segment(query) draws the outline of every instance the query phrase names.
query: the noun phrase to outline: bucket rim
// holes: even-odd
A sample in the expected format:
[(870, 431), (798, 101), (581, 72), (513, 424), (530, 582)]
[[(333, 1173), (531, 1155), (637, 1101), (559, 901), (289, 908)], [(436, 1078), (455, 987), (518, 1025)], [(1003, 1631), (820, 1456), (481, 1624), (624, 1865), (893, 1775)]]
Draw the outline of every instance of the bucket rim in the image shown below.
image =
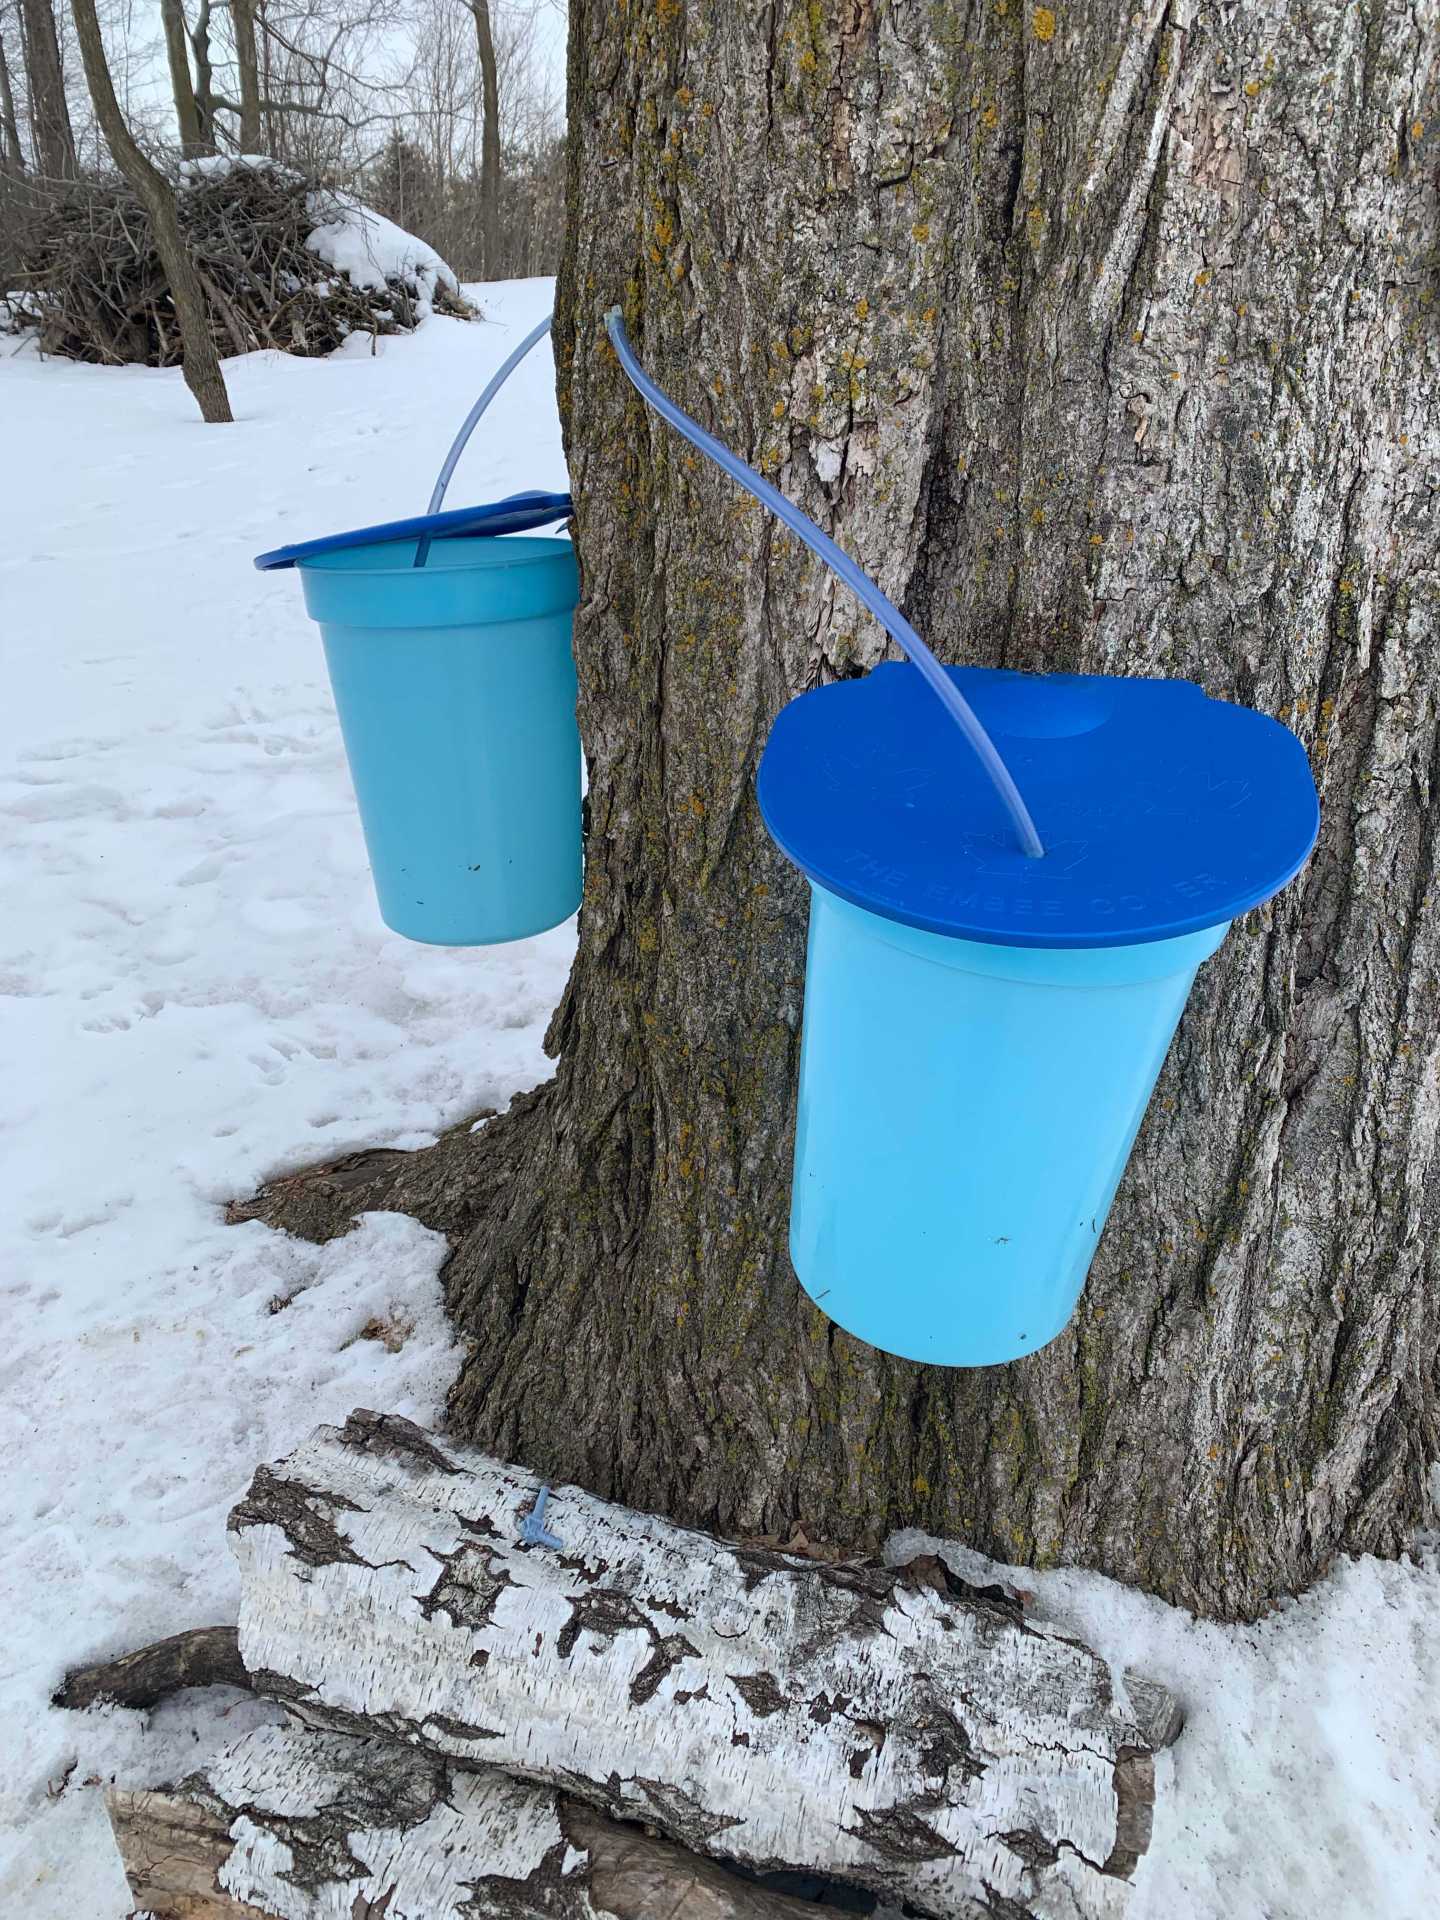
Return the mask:
[(281, 547), (256, 556), (253, 563), (259, 571), (288, 569), (319, 555), (409, 539), (441, 541), (469, 535), (481, 535), (493, 538), (524, 533), (573, 516), (572, 495), (529, 490), (486, 504), (371, 525)]
[[(296, 559), (295, 571), (357, 579), (414, 576), (417, 581), (450, 576), (472, 570), (493, 573), (515, 571), (538, 566), (553, 566), (558, 560), (574, 561), (575, 547), (568, 535), (511, 535), (500, 537), (476, 535), (448, 536), (431, 547), (431, 562), (420, 568), (414, 560), (420, 541), (415, 537), (391, 539), (331, 550)], [(475, 566), (432, 565), (437, 553), (473, 552)], [(364, 564), (363, 557), (379, 553), (392, 548), (396, 556), (384, 564)], [(522, 544), (528, 550), (522, 553), (517, 550)]]

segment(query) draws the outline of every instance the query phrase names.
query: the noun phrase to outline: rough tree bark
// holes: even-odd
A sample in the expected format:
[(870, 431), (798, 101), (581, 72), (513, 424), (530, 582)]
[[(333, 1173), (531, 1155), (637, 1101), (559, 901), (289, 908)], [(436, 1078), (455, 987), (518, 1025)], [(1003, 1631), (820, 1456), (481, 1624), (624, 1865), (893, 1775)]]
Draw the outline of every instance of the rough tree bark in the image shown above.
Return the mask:
[(480, 190), (482, 251), (485, 278), (498, 278), (500, 245), (500, 193), (502, 166), (499, 109), (498, 67), (488, 0), (465, 0), (475, 22), (478, 55), (481, 72), (483, 119)]
[(114, 92), (94, 0), (71, 0), (88, 87), (100, 130), (120, 171), (142, 203), (153, 232), (173, 302), (182, 344), (184, 378), (207, 423), (228, 423), (233, 419), (221, 367), (207, 320), (205, 295), (200, 276), (186, 249), (179, 225), (174, 189), (134, 141)]
[(69, 178), (76, 170), (76, 148), (68, 108), (58, 36), (51, 0), (19, 0), (26, 82), (26, 93), (34, 158), (38, 171), (52, 178)]
[[(633, 1503), (741, 1534), (806, 1523), (846, 1542), (915, 1522), (1016, 1562), (1089, 1564), (1216, 1616), (1251, 1615), (1316, 1577), (1339, 1548), (1394, 1553), (1421, 1512), (1437, 1442), (1436, 853), (1440, 429), (1436, 340), (1435, 1), (1257, 0), (1244, 6), (1171, 0), (748, 7), (577, 0), (571, 11), (569, 228), (555, 329), (583, 585), (575, 633), (591, 815), (578, 959), (551, 1033), (557, 1076), (488, 1127), (271, 1213), (333, 1232), (354, 1205), (406, 1207), (452, 1235), (448, 1301), (473, 1344), (452, 1400), (455, 1428), (489, 1448)], [(1201, 975), (1071, 1330), (1032, 1360), (971, 1374), (899, 1364), (834, 1331), (800, 1294), (786, 1260), (786, 1206), (806, 915), (803, 886), (766, 842), (752, 796), (756, 757), (779, 705), (809, 684), (877, 662), (883, 638), (761, 515), (636, 407), (601, 336), (602, 309), (617, 298), (655, 376), (833, 530), (952, 661), (1185, 676), (1288, 720), (1310, 748), (1325, 813), (1319, 852), (1279, 902), (1246, 918)]]

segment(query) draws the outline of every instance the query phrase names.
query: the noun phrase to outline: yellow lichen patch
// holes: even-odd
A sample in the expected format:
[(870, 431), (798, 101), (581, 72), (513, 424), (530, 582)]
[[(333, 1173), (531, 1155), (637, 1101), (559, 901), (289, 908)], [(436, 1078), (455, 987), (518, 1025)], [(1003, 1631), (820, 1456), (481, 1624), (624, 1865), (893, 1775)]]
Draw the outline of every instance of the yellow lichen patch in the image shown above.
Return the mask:
[(1048, 43), (1054, 39), (1056, 30), (1056, 16), (1054, 11), (1048, 7), (1036, 6), (1032, 14), (1032, 30), (1037, 41)]
[(987, 130), (993, 130), (998, 126), (999, 120), (998, 108), (992, 103), (985, 108), (982, 117), (982, 126)]
[(1209, 270), (1202, 269), (1195, 274), (1195, 286), (1204, 287), (1209, 283), (1211, 276)]
[(919, 243), (925, 243), (930, 238), (930, 230), (927, 223), (917, 223), (912, 228), (912, 237)]
[(858, 319), (863, 322), (868, 316), (869, 310), (869, 302), (865, 297), (861, 297), (855, 304), (855, 311)]

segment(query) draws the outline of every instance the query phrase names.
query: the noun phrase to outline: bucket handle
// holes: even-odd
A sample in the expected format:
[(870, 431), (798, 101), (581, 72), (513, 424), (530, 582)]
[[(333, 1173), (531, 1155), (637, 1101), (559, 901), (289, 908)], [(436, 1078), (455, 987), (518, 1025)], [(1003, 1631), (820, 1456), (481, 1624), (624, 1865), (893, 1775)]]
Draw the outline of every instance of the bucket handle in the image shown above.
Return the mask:
[[(445, 458), (430, 497), (426, 516), (438, 514), (454, 471), (477, 424), (511, 374), (531, 350), (550, 330), (553, 319), (553, 312), (535, 326), (506, 359), (488, 383), (466, 417)], [(414, 564), (418, 569), (427, 563), (432, 538), (426, 534), (418, 543)]]
[(643, 371), (628, 340), (618, 305), (605, 314), (605, 327), (623, 370), (644, 400), (686, 439), (778, 517), (846, 585), (900, 646), (965, 736), (985, 770), (1008, 813), (1022, 851), (1029, 857), (1042, 858), (1045, 851), (1025, 802), (991, 738), (974, 711), (924, 641), (882, 591), (834, 541), (774, 487), (678, 407)]

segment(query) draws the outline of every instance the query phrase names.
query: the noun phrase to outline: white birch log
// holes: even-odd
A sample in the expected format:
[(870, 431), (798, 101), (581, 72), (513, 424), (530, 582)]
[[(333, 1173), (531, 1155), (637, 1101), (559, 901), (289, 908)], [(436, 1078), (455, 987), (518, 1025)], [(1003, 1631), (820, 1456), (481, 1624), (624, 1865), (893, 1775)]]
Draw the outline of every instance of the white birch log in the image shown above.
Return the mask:
[(383, 1920), (649, 1920), (682, 1913), (689, 1920), (821, 1920), (826, 1909), (761, 1887), (667, 1842), (615, 1822), (558, 1792), (514, 1780), (492, 1769), (472, 1771), (418, 1748), (285, 1726), (255, 1729), (201, 1772), (172, 1788), (105, 1796), (135, 1906), (161, 1920)]
[(764, 1870), (791, 1866), (843, 1879), (937, 1915), (1120, 1916), (1149, 1833), (1155, 1748), (1175, 1737), (1179, 1715), (1165, 1690), (1128, 1674), (1117, 1685), (1105, 1663), (1076, 1641), (1031, 1620), (999, 1589), (973, 1590), (931, 1561), (922, 1572), (815, 1563), (724, 1543), (566, 1487), (552, 1496), (546, 1519), (562, 1549), (523, 1546), (518, 1531), (539, 1490), (533, 1474), (433, 1440), (406, 1421), (357, 1411), (342, 1429), (323, 1428), (282, 1464), (262, 1468), (229, 1521), (242, 1573), (240, 1652), (255, 1681), (314, 1725), (398, 1739), (582, 1795), (613, 1817), (648, 1822), (686, 1846)]

